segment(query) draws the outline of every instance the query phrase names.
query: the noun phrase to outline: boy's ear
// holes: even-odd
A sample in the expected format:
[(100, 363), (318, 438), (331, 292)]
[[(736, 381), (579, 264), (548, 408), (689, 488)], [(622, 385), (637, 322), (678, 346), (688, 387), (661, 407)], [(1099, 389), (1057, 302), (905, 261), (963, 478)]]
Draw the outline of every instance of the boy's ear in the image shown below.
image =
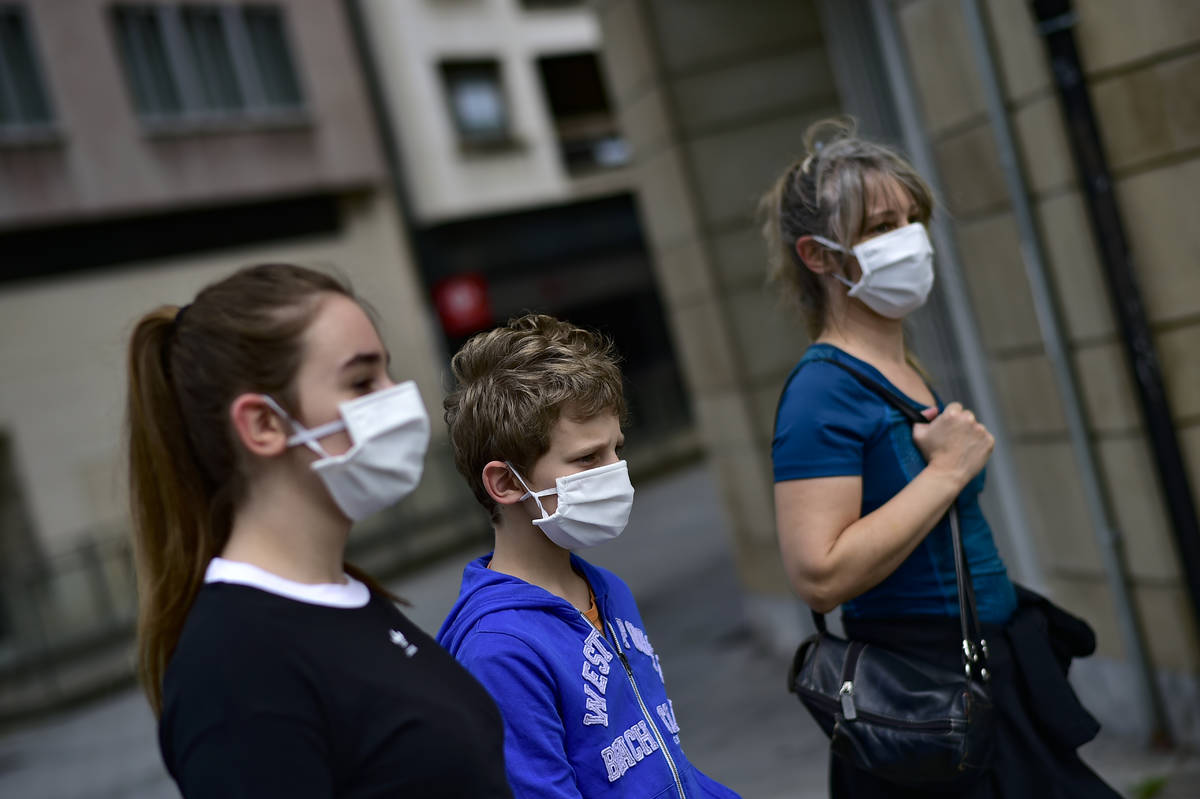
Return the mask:
[(287, 443), (288, 433), (282, 421), (260, 394), (246, 393), (235, 398), (230, 407), (230, 418), (237, 438), (250, 453), (262, 457), (272, 457), (280, 455), (288, 449)]
[(525, 489), (513, 474), (512, 470), (503, 461), (491, 461), (484, 466), (482, 473), (482, 481), (485, 489), (491, 498), (499, 504), (504, 505), (516, 504), (525, 493)]

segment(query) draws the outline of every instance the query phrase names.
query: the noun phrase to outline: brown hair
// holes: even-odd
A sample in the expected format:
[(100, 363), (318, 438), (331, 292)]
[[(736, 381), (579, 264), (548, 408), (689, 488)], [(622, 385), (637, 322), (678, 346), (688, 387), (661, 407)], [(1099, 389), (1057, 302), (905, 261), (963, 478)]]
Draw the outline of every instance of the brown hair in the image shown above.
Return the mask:
[(609, 338), (542, 314), (529, 314), (509, 321), (507, 325), (473, 336), (454, 356), (450, 364), (456, 385), (443, 403), (456, 465), (480, 503), (496, 520), (498, 509), (482, 484), (482, 470), (489, 461), (506, 460), (524, 474), (549, 449), (551, 429), (565, 411), (581, 421), (610, 410), (623, 421), (626, 410), (619, 359)]
[[(892, 178), (908, 191), (918, 208), (921, 222), (927, 223), (934, 208), (932, 190), (905, 159), (891, 148), (856, 137), (852, 122), (841, 119), (825, 119), (811, 125), (804, 136), (806, 157), (790, 164), (760, 201), (759, 208), (768, 256), (768, 280), (781, 285), (784, 292), (800, 306), (810, 338), (816, 339), (827, 324), (828, 298), (820, 278), (802, 263), (796, 250), (796, 240), (805, 235), (822, 235), (849, 250), (865, 231), (867, 205), (870, 194), (882, 178)], [(842, 264), (850, 257), (842, 255)]]
[[(329, 275), (292, 265), (268, 264), (243, 269), (203, 289), (190, 306), (162, 306), (140, 318), (129, 343), (127, 425), (131, 504), (139, 593), (138, 672), (155, 715), (161, 712), (163, 675), (210, 561), (227, 543), (234, 515), (247, 490), (246, 473), (228, 416), (230, 403), (241, 393), (252, 391), (273, 395), (289, 411), (296, 406), (291, 384), (304, 356), (302, 337), (325, 295), (338, 294), (354, 298), (348, 287)], [(379, 587), (365, 578), (374, 591)]]

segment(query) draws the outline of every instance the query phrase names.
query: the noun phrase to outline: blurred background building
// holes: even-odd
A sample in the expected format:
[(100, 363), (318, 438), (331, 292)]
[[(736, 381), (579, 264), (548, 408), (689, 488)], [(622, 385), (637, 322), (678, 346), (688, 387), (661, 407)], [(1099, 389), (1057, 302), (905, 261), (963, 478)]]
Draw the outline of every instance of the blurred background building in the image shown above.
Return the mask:
[[(630, 460), (643, 474), (704, 455), (714, 466), (731, 519), (747, 622), (770, 647), (793, 647), (807, 621), (778, 564), (769, 447), (777, 392), (806, 343), (801, 326), (763, 285), (763, 248), (753, 216), (757, 197), (801, 149), (807, 124), (833, 113), (854, 113), (866, 133), (898, 144), (936, 184), (944, 205), (934, 231), (939, 273), (935, 299), (913, 326), (914, 345), (948, 396), (966, 399), (997, 434), (986, 507), (1012, 574), (1089, 619), (1099, 632), (1099, 656), (1076, 665), (1076, 685), (1108, 726), (1139, 736), (1162, 730), (1200, 746), (1200, 657), (1194, 498), (1200, 482), (1200, 201), (1190, 189), (1200, 177), (1200, 6), (1188, 0), (1080, 0), (1071, 5), (1006, 0), (286, 0), (268, 3), (0, 0), (0, 718), (12, 718), (127, 678), (132, 597), (122, 479), (123, 345), (136, 317), (158, 303), (184, 303), (202, 285), (250, 261), (287, 260), (340, 270), (378, 310), (400, 374), (414, 377), (437, 418), (449, 354), (470, 334), (529, 308), (607, 330), (626, 357), (632, 408)], [(410, 501), (357, 530), (353, 553), (370, 569), (392, 571), (486, 535), (436, 428), (425, 481)], [(1112, 221), (1093, 227), (1092, 213), (1111, 206), (1127, 236), (1140, 308), (1113, 271)], [(1086, 88), (1109, 173), (1080, 175), (1089, 120), (1068, 98)], [(1047, 54), (1068, 32), (1078, 45), (1079, 63)]]

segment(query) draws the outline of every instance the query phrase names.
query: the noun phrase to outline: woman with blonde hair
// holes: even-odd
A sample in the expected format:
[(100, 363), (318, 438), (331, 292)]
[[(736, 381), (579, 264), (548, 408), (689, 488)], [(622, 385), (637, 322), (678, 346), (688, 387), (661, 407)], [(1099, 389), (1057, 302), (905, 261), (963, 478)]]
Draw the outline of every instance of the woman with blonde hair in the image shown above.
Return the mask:
[(388, 592), (342, 560), (352, 523), (401, 500), (420, 480), (430, 425), (415, 383), (394, 383), (387, 372), (388, 355), (371, 320), (346, 286), (325, 274), (283, 263), (249, 267), (207, 287), (188, 306), (160, 306), (137, 322), (129, 346), (128, 448), (139, 600), (139, 672), (158, 724), (164, 762), (185, 797), (511, 797), (504, 775), (501, 718), (480, 684), (400, 612)]
[[(1088, 625), (1010, 582), (979, 503), (993, 437), (968, 408), (939, 398), (906, 348), (903, 320), (922, 306), (933, 287), (933, 251), (926, 230), (935, 205), (929, 186), (897, 152), (858, 137), (844, 121), (828, 120), (815, 124), (806, 137), (807, 156), (788, 167), (762, 201), (771, 278), (799, 304), (812, 342), (787, 380), (778, 407), (773, 444), (777, 528), (784, 566), (794, 589), (817, 614), (840, 607), (848, 639), (962, 672), (963, 647), (950, 512), (955, 510), (987, 651), (988, 673), (980, 673), (994, 706), (991, 762), (973, 780), (943, 784), (898, 785), (839, 756), (830, 757), (832, 797), (1117, 797), (1077, 756), (1074, 749), (1094, 736), (1099, 727), (1078, 702), (1064, 676), (1071, 657), (1091, 654), (1095, 640)], [(843, 726), (857, 721), (851, 701), (837, 718)]]

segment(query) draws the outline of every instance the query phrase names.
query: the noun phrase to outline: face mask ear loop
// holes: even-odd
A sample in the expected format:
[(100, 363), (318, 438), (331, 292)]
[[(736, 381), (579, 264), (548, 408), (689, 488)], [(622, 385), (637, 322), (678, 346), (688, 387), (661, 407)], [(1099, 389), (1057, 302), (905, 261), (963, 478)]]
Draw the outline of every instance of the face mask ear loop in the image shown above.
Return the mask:
[[(524, 488), (526, 492), (518, 501), (523, 501), (529, 498), (533, 498), (539, 509), (543, 518), (550, 518), (540, 501), (539, 494), (532, 491), (515, 468), (510, 462), (505, 461), (506, 465)], [(556, 493), (555, 489), (549, 489), (542, 493)]]
[(263, 394), (259, 395), (273, 410), (278, 415), (296, 432), (288, 438), (287, 443), (289, 447), (302, 443), (309, 447), (313, 452), (322, 458), (330, 457), (316, 440), (319, 430), (313, 431), (308, 430), (294, 420), (290, 416), (274, 398), (269, 395)]
[[(815, 241), (824, 246), (835, 251), (843, 253), (847, 255), (853, 255), (852, 251), (847, 249), (836, 243), (824, 237), (815, 234), (810, 237)], [(832, 277), (853, 291), (857, 284), (851, 281), (843, 275), (836, 273), (831, 273)]]

